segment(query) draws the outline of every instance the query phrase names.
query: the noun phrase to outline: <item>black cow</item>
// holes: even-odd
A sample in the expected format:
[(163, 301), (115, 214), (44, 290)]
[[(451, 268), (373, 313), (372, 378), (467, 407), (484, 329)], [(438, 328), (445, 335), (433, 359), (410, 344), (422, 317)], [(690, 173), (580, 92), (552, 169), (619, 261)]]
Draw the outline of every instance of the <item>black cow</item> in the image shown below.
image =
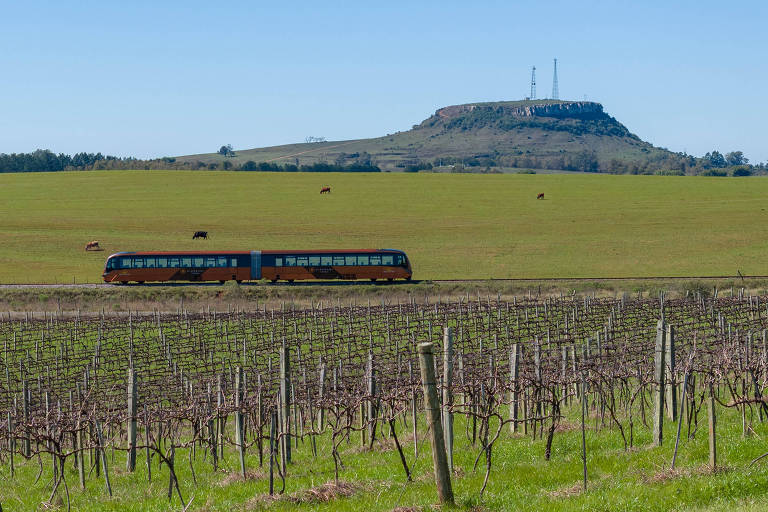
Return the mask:
[(207, 239), (208, 237), (208, 232), (206, 231), (196, 231), (193, 236), (193, 240), (199, 238)]

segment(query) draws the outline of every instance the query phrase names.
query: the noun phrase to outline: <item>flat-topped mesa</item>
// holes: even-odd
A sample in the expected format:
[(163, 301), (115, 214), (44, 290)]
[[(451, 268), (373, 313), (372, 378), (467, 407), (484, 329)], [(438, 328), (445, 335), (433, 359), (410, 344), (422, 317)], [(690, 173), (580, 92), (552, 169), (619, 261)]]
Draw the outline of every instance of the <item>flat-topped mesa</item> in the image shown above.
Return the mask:
[(550, 101), (538, 102), (533, 101), (485, 103), (457, 105), (450, 106), (439, 109), (435, 112), (435, 116), (445, 120), (478, 110), (490, 110), (497, 114), (507, 115), (515, 117), (541, 117), (574, 118), (595, 117), (604, 115), (602, 104), (587, 101), (559, 102), (551, 100)]

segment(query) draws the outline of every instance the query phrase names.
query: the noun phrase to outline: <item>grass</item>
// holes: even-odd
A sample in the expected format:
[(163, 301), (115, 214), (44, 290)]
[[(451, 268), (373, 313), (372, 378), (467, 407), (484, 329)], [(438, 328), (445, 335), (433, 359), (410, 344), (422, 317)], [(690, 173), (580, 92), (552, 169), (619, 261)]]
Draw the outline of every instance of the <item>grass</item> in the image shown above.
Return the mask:
[[(576, 416), (570, 417), (565, 430), (555, 434), (552, 458), (548, 463), (543, 458), (543, 441), (504, 433), (494, 448), (492, 470), (485, 496), (479, 497), (485, 470), (482, 461), (475, 472), (472, 467), (480, 445), (473, 447), (466, 437), (462, 417), (457, 417), (454, 488), (458, 510), (639, 510), (765, 510), (768, 506), (765, 490), (768, 483), (768, 463), (762, 461), (748, 469), (748, 463), (766, 449), (760, 440), (768, 434), (768, 425), (754, 421), (755, 436), (742, 438), (740, 416), (735, 410), (718, 409), (718, 463), (723, 469), (714, 474), (707, 466), (706, 418), (699, 417), (700, 425), (695, 438), (687, 442), (684, 429), (675, 472), (669, 470), (674, 440), (674, 424), (665, 424), (665, 444), (660, 448), (650, 448), (650, 432), (641, 425), (635, 431), (635, 448), (625, 452), (618, 432), (610, 429), (594, 430), (596, 419), (590, 420), (587, 438), (589, 483), (587, 493), (581, 489), (580, 429)], [(294, 450), (294, 462), (289, 468), (285, 495), (276, 500), (268, 499), (267, 467), (259, 469), (255, 448), (246, 456), (250, 477), (244, 481), (239, 478), (236, 454), (228, 450), (221, 470), (215, 474), (209, 462), (204, 462), (199, 451), (194, 466), (198, 485), (193, 484), (186, 450), (176, 450), (177, 469), (185, 501), (194, 496), (192, 511), (247, 510), (390, 511), (398, 506), (427, 511), (437, 501), (428, 442), (419, 437), (420, 454), (415, 463), (414, 482), (407, 483), (396, 451), (389, 442), (374, 446), (374, 454), (360, 449), (357, 434), (349, 444), (342, 444), (342, 458), (346, 466), (339, 478), (353, 490), (350, 497), (333, 497), (329, 502), (311, 501), (306, 491), (333, 481), (333, 464), (327, 450), (329, 438), (320, 439), (318, 459), (313, 458), (307, 441)], [(107, 497), (102, 478), (88, 477), (85, 491), (80, 491), (72, 462), (67, 463), (66, 476), (70, 488), (73, 510), (168, 511), (168, 470), (153, 462), (152, 483), (148, 485), (143, 451), (137, 459), (137, 471), (131, 475), (124, 470), (124, 456), (118, 452), (110, 462), (110, 475), (114, 496)], [(37, 483), (38, 462), (34, 459), (17, 467), (17, 475), (11, 479), (7, 464), (0, 465), (0, 501), (6, 510), (42, 510), (50, 492), (50, 465), (44, 457), (45, 470)], [(410, 465), (414, 465), (413, 442), (404, 439), (404, 451)], [(183, 508), (175, 495), (169, 508)]]
[[(120, 250), (259, 249), (390, 247), (405, 249), (412, 261), (415, 279), (671, 276), (768, 274), (768, 216), (764, 204), (768, 181), (757, 178), (719, 178), (583, 175), (301, 174), (159, 171), (110, 171), (101, 172), (28, 173), (0, 175), (0, 283), (42, 282), (46, 283), (99, 282), (106, 255)], [(85, 242), (98, 239), (106, 252), (83, 252)], [(210, 231), (209, 241), (191, 241), (191, 234), (198, 229)], [(318, 195), (321, 185), (332, 185), (332, 195)], [(545, 192), (545, 200), (535, 200), (538, 192)]]

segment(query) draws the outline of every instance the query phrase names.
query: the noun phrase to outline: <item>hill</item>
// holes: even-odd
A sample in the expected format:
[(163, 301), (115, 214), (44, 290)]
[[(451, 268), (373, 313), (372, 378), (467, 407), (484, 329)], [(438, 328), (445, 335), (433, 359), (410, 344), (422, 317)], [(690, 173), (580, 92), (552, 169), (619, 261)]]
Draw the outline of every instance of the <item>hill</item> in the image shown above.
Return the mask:
[(310, 165), (323, 162), (340, 165), (356, 163), (373, 163), (386, 171), (413, 170), (432, 167), (489, 169), (516, 168), (550, 169), (595, 172), (640, 172), (659, 169), (685, 169), (687, 158), (644, 142), (613, 117), (607, 114), (600, 103), (551, 100), (526, 100), (455, 105), (442, 108), (410, 130), (370, 139), (304, 143), (236, 151), (234, 157), (214, 153), (176, 157), (177, 161), (198, 166), (220, 166), (229, 161), (233, 167), (242, 167), (248, 162), (299, 165)]

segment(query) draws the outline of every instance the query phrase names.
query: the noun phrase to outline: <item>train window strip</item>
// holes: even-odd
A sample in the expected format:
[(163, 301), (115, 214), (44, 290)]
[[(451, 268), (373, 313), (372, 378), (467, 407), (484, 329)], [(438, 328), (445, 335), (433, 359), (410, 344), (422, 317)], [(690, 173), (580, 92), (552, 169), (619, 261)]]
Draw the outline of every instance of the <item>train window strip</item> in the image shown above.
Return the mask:
[(401, 266), (405, 264), (405, 260), (403, 255), (381, 253), (377, 254), (365, 253), (367, 254), (337, 254), (307, 255), (286, 255), (274, 256), (273, 262), (268, 260), (264, 261), (266, 267), (272, 264), (276, 267), (305, 267), (328, 266)]
[(239, 262), (239, 257), (217, 256), (180, 256), (176, 257), (168, 256), (165, 257), (145, 256), (121, 257), (111, 259), (107, 264), (107, 270), (123, 269), (164, 268), (229, 268), (243, 266), (249, 266), (249, 263)]

